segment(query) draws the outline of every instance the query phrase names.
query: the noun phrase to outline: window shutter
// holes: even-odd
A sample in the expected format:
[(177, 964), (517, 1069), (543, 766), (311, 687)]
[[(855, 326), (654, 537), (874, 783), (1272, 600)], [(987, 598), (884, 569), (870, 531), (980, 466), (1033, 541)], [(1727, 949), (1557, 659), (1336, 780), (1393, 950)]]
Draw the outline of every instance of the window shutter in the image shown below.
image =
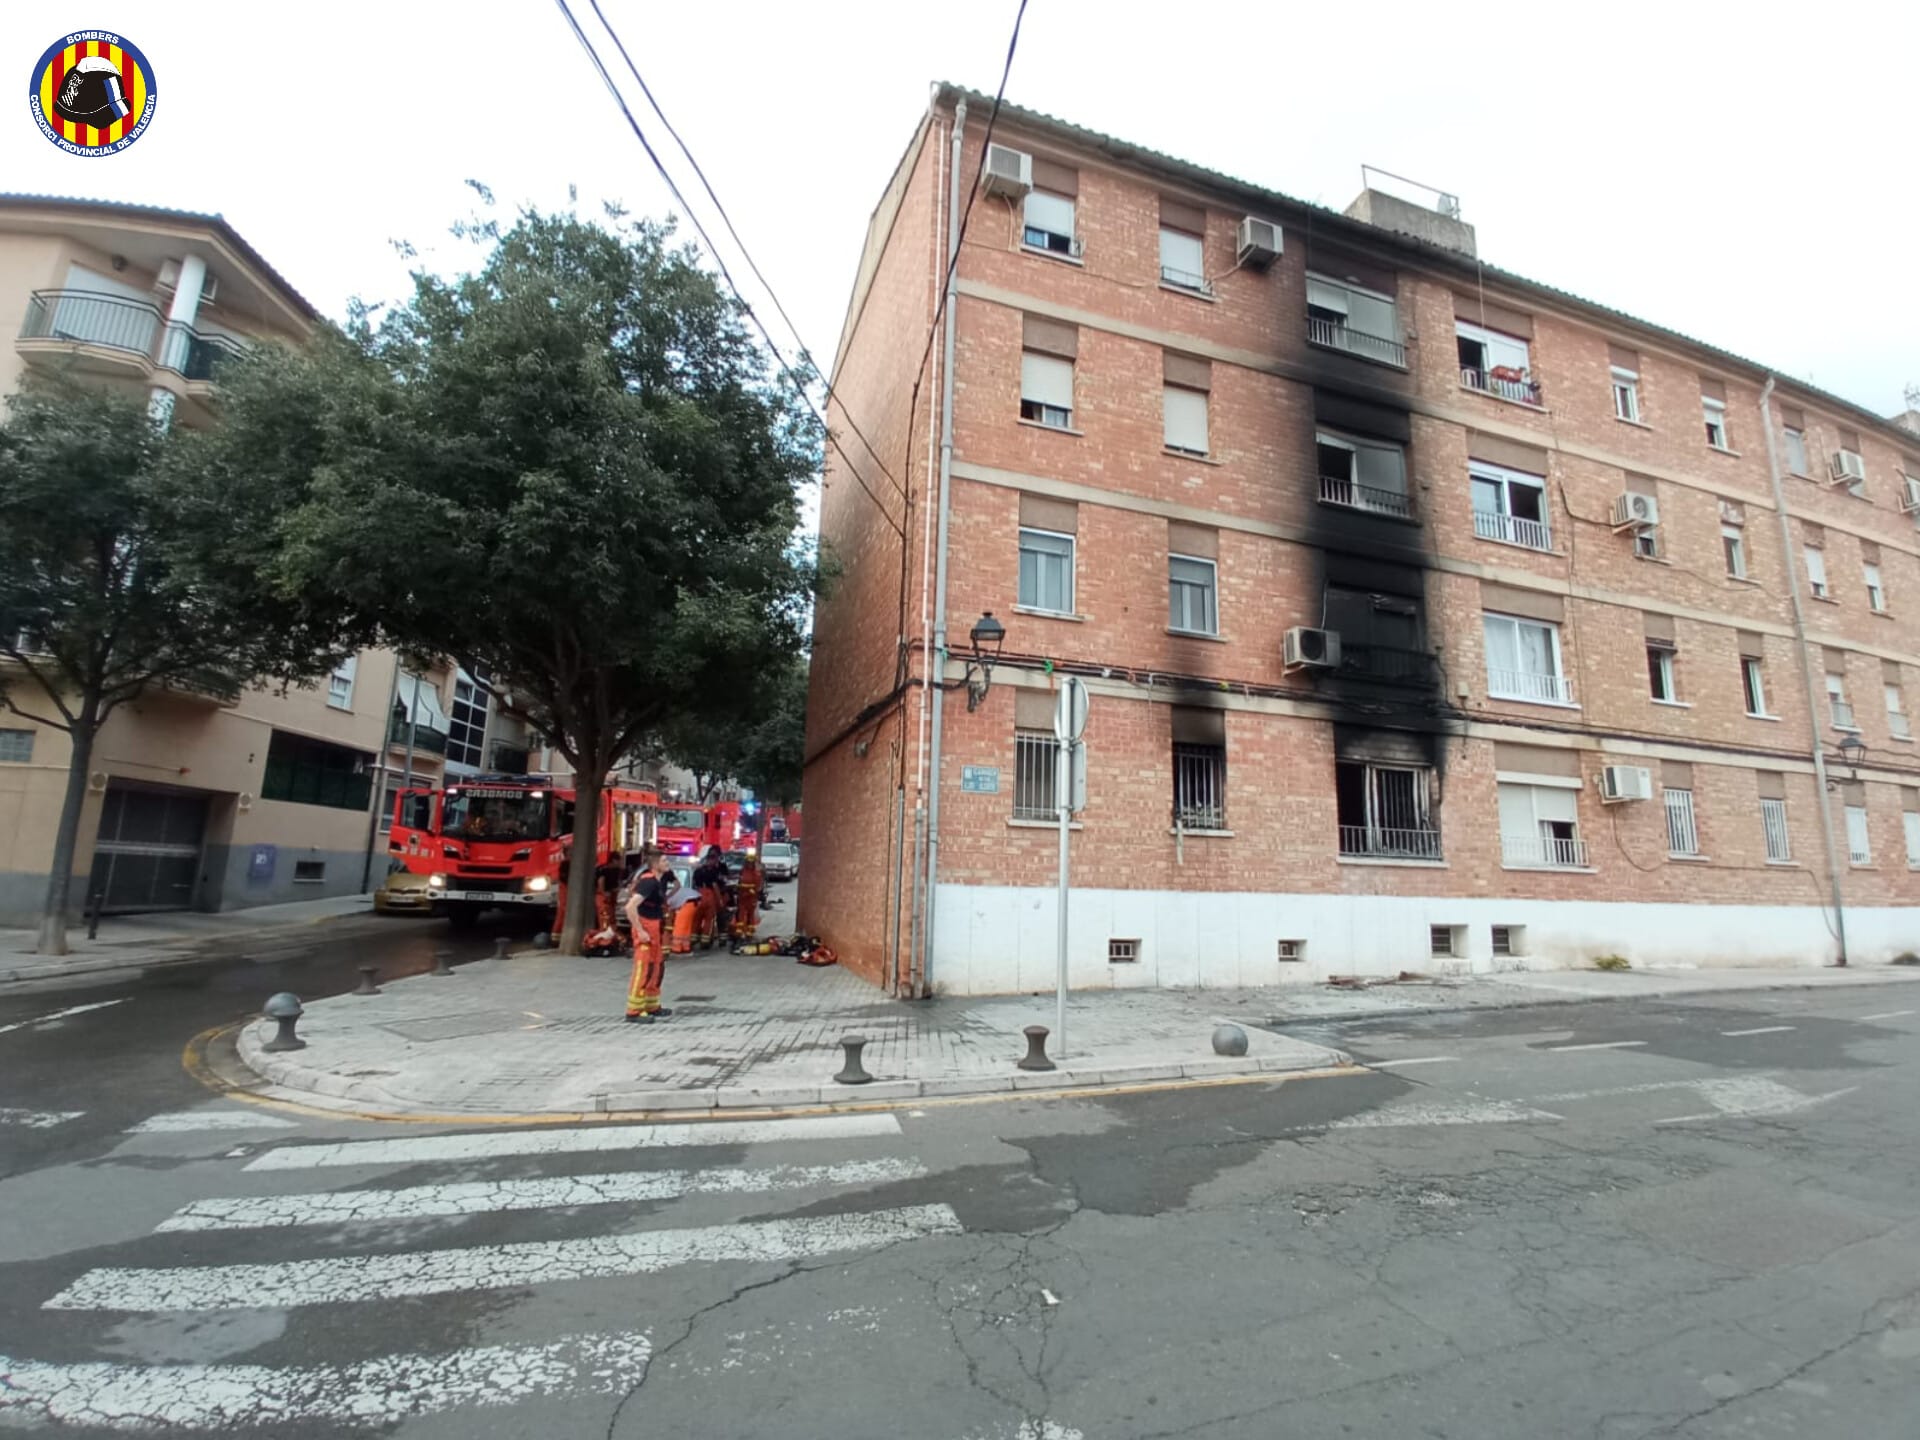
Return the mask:
[(1015, 691), (1015, 726), (1020, 729), (1051, 730), (1057, 705), (1055, 691), (1021, 688)]
[(1786, 799), (1785, 776), (1781, 772), (1757, 771), (1756, 776), (1758, 798), (1782, 800)]
[(1666, 760), (1661, 762), (1661, 781), (1664, 788), (1691, 790), (1693, 786), (1693, 766), (1688, 762)]
[(1854, 430), (1841, 428), (1839, 432), (1839, 443), (1841, 448), (1859, 453), (1860, 449), (1858, 433)]
[(1880, 548), (1877, 543), (1866, 539), (1859, 540), (1859, 546), (1863, 563), (1872, 564), (1879, 564), (1881, 560)]
[(1661, 642), (1668, 648), (1675, 648), (1675, 623), (1674, 616), (1645, 612), (1643, 618), (1645, 636), (1649, 642)]
[(1023, 316), (1023, 349), (1056, 356), (1071, 360), (1077, 358), (1077, 326), (1026, 312)]
[(1211, 366), (1209, 361), (1168, 351), (1163, 353), (1163, 373), (1166, 383), (1202, 392), (1210, 390)]
[(1168, 520), (1168, 553), (1218, 561), (1218, 532), (1216, 528), (1175, 520)]
[(1076, 168), (1035, 155), (1032, 161), (1032, 178), (1036, 189), (1070, 197), (1077, 196), (1078, 173)]
[[(1318, 423), (1360, 434), (1392, 440), (1404, 445), (1411, 442), (1410, 416), (1403, 410), (1398, 411), (1316, 389), (1314, 396), (1314, 414)], [(1537, 452), (1543, 465), (1545, 452)]]
[(1185, 232), (1198, 236), (1204, 236), (1206, 227), (1206, 210), (1202, 207), (1163, 196), (1160, 200), (1160, 224), (1164, 227)]
[(1071, 411), (1073, 407), (1073, 367), (1070, 361), (1028, 351), (1022, 358), (1022, 382), (1021, 395), (1023, 399)]
[(1171, 708), (1172, 739), (1174, 743), (1224, 746), (1226, 741), (1224, 710), (1176, 706)]
[(1901, 787), (1902, 793), (1902, 805), (1903, 813), (1920, 813), (1920, 788), (1912, 787)]
[(1702, 398), (1716, 401), (1724, 405), (1727, 400), (1726, 384), (1720, 380), (1702, 377), (1700, 381)]
[(1883, 660), (1882, 664), (1883, 676), (1883, 683), (1899, 687), (1902, 683), (1902, 667), (1898, 662), (1890, 660)]
[(1608, 348), (1610, 366), (1637, 373), (1639, 369), (1639, 357), (1636, 350), (1610, 342)]
[(1391, 267), (1331, 249), (1325, 245), (1310, 242), (1307, 250), (1306, 265), (1307, 271), (1331, 281), (1359, 286), (1389, 297), (1397, 294), (1397, 272)]
[(1865, 807), (1867, 801), (1865, 781), (1838, 781), (1844, 804), (1850, 807)]
[(1766, 652), (1765, 637), (1760, 633), (1741, 630), (1736, 632), (1739, 654), (1744, 658), (1764, 659)]
[(1539, 447), (1477, 432), (1468, 432), (1468, 458), (1521, 471), (1535, 476), (1544, 477), (1548, 474), (1548, 451)]
[(1823, 663), (1826, 671), (1844, 676), (1847, 668), (1847, 657), (1846, 652), (1826, 647), (1823, 651)]
[(1530, 340), (1533, 334), (1532, 316), (1523, 311), (1514, 309), (1478, 295), (1456, 293), (1454, 307), (1455, 318), (1487, 329), (1518, 338)]
[(1494, 745), (1496, 771), (1503, 773), (1526, 774), (1577, 779), (1581, 774), (1579, 752), (1574, 750), (1543, 747), (1496, 741)]
[(1481, 602), (1483, 610), (1557, 623), (1564, 621), (1565, 600), (1563, 595), (1524, 589), (1481, 581)]
[(1783, 405), (1779, 408), (1784, 427), (1795, 429), (1804, 433), (1807, 427), (1804, 412), (1801, 408), (1792, 406)]
[(1169, 384), (1164, 391), (1164, 427), (1165, 443), (1170, 447), (1204, 453), (1208, 450), (1207, 393)]
[(1077, 503), (1022, 492), (1019, 502), (1019, 522), (1022, 527), (1068, 534), (1077, 534)]

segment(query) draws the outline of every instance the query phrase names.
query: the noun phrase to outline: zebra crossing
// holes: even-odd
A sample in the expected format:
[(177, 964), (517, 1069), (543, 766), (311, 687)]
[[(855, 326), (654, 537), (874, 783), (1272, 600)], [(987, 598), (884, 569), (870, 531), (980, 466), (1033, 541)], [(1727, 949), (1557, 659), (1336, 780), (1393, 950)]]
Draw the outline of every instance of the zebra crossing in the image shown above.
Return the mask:
[[(785, 1265), (859, 1255), (963, 1234), (960, 1218), (948, 1203), (861, 1205), (863, 1192), (927, 1177), (895, 1114), (873, 1113), (635, 1126), (609, 1124), (336, 1140), (280, 1135), (290, 1122), (252, 1107), (154, 1117), (129, 1129), (136, 1145), (199, 1132), (224, 1139), (256, 1131), (268, 1148), (247, 1145), (214, 1158), (231, 1192), (187, 1200), (152, 1227), (155, 1262), (90, 1266), (36, 1301), (43, 1315), (108, 1326), (210, 1315), (272, 1314), (289, 1323), (316, 1307), (417, 1303), (419, 1297), (483, 1296), (581, 1281), (634, 1279), (685, 1266)], [(0, 1353), (0, 1426), (97, 1427), (132, 1433), (222, 1429), (268, 1433), (296, 1422), (379, 1426), (462, 1409), (625, 1394), (645, 1380), (654, 1342), (644, 1325), (528, 1342), (348, 1358), (340, 1364), (130, 1363), (122, 1354), (70, 1364)], [(685, 1211), (636, 1218), (625, 1206), (756, 1197), (791, 1199), (793, 1215), (690, 1225)], [(565, 1238), (495, 1238), (493, 1226), (541, 1223), (563, 1217)], [(611, 1157), (586, 1173), (526, 1174), (527, 1162), (577, 1163), (572, 1157)], [(490, 1217), (486, 1244), (435, 1230), (477, 1218)], [(728, 1164), (698, 1151), (723, 1148)], [(311, 1175), (295, 1190), (274, 1186)], [(383, 1170), (405, 1183), (381, 1184)]]

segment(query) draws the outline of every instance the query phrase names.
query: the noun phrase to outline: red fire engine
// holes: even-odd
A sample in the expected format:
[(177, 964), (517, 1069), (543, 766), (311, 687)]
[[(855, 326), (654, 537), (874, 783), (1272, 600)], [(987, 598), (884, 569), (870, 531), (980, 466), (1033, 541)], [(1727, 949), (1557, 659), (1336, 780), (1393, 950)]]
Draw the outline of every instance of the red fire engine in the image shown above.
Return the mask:
[(656, 800), (655, 827), (652, 840), (670, 857), (692, 856), (703, 852), (708, 840), (708, 813), (699, 806), (683, 802)]
[[(409, 870), (429, 875), (428, 896), (456, 928), (470, 925), (487, 907), (535, 907), (551, 915), (573, 839), (575, 791), (555, 788), (545, 775), (486, 775), (447, 783), (442, 790), (412, 789), (399, 792), (388, 852)], [(601, 793), (596, 866), (617, 862), (630, 867), (653, 838), (659, 800), (654, 792), (611, 786)]]

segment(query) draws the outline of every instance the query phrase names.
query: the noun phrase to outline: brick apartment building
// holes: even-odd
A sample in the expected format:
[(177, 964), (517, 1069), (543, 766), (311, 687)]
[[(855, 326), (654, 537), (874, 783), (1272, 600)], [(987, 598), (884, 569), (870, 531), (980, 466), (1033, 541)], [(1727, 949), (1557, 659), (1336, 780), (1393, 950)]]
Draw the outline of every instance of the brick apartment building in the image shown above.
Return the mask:
[[(386, 830), (403, 780), (431, 785), (445, 775), (526, 766), (525, 728), (501, 713), (485, 677), (448, 664), (418, 675), (403, 669), (392, 651), (368, 649), (304, 688), (251, 688), (233, 701), (158, 689), (111, 714), (95, 749), (75, 861), (74, 905), (96, 891), (108, 910), (223, 909), (357, 892), (386, 873)], [(318, 314), (222, 217), (163, 208), (30, 195), (0, 195), (0, 336), (0, 407), (30, 374), (65, 375), (147, 396), (155, 412), (184, 427), (217, 424), (220, 366), (253, 345), (302, 343)], [(29, 925), (43, 903), (70, 753), (67, 735), (30, 717), (50, 711), (25, 668), (1, 655), (27, 715), (0, 710), (0, 925)], [(410, 517), (369, 516), (369, 523), (413, 523)]]
[[(1697, 341), (1476, 261), (1474, 236), (1445, 198), (1431, 209), (1373, 189), (1337, 214), (1009, 105), (953, 271), (952, 344), (936, 325), (952, 229), (980, 167), (990, 98), (940, 86), (872, 218), (839, 349), (821, 538), (844, 573), (817, 613), (805, 785), (811, 825), (801, 920), (861, 973), (900, 993), (1028, 991), (1052, 985), (1055, 936), (1051, 717), (1058, 676), (1089, 680), (1089, 800), (1073, 834), (1070, 972), (1074, 986), (1257, 985), (1351, 973), (1582, 963), (1597, 955), (1708, 965), (1831, 962), (1841, 926), (1856, 964), (1920, 949), (1920, 767), (1911, 718), (1920, 688), (1920, 433)], [(970, 627), (989, 610), (1007, 631), (985, 695), (969, 704)]]

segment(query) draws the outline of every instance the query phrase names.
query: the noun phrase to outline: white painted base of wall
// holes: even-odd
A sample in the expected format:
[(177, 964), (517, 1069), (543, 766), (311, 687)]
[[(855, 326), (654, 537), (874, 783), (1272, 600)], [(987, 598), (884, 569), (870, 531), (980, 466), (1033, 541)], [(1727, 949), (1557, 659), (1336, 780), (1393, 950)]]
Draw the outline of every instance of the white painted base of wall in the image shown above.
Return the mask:
[[(1071, 988), (1227, 988), (1319, 983), (1336, 974), (1384, 975), (1406, 970), (1435, 974), (1566, 968), (1606, 954), (1622, 954), (1637, 966), (1730, 967), (1823, 966), (1838, 954), (1827, 916), (1815, 906), (1755, 906), (1075, 889), (1069, 899), (1069, 981)], [(932, 977), (936, 991), (957, 994), (1020, 993), (1053, 989), (1056, 970), (1056, 891), (1052, 888), (942, 884), (938, 887)], [(1905, 951), (1920, 951), (1920, 907), (1847, 908), (1850, 953), (1857, 964), (1882, 963)], [(1524, 927), (1517, 957), (1493, 956), (1492, 926)], [(1431, 955), (1430, 926), (1461, 926), (1452, 960)], [(1107, 962), (1109, 938), (1138, 939), (1139, 960), (1129, 965)], [(1305, 941), (1304, 962), (1278, 962), (1277, 943), (1281, 938)]]

